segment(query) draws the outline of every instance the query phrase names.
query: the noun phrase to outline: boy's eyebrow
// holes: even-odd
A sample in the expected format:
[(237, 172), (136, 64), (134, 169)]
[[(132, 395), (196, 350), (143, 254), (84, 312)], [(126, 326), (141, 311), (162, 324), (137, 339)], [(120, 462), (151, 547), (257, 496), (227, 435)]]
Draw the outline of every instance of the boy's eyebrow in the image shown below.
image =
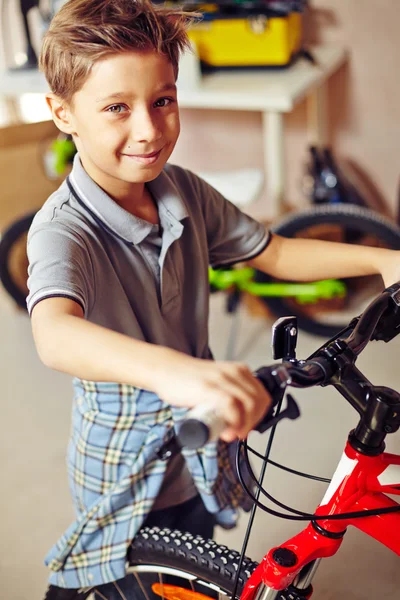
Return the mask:
[[(98, 98), (97, 97), (96, 102), (102, 102), (111, 100), (116, 99), (121, 99), (126, 98), (127, 94), (123, 92), (117, 92), (112, 94), (105, 97)], [(177, 91), (177, 88), (175, 84), (169, 83), (162, 86), (156, 90), (157, 93), (161, 93), (169, 91)]]
[(161, 93), (167, 91), (177, 91), (177, 86), (171, 82), (160, 87), (157, 91), (157, 92)]

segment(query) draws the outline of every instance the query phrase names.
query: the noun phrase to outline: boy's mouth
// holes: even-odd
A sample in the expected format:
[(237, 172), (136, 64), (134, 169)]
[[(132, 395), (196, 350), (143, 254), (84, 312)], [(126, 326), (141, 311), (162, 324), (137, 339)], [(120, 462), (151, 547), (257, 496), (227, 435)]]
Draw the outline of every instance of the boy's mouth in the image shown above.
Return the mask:
[(129, 154), (123, 153), (122, 156), (126, 157), (139, 163), (145, 165), (149, 165), (153, 164), (157, 161), (162, 150), (162, 147), (160, 150), (145, 154)]

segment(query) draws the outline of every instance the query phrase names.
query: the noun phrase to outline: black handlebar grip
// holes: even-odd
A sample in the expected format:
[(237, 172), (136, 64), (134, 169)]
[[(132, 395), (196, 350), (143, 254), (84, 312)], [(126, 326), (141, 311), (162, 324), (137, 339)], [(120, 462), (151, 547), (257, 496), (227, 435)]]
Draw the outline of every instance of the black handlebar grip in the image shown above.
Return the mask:
[(210, 431), (208, 426), (200, 420), (193, 418), (189, 418), (182, 423), (177, 434), (178, 439), (181, 445), (189, 449), (197, 449), (202, 447), (209, 441), (210, 435)]
[(198, 405), (189, 412), (187, 417), (180, 426), (177, 433), (178, 440), (182, 446), (191, 449), (197, 449), (205, 445), (207, 442), (216, 440), (227, 426), (225, 421), (214, 407), (203, 405)]

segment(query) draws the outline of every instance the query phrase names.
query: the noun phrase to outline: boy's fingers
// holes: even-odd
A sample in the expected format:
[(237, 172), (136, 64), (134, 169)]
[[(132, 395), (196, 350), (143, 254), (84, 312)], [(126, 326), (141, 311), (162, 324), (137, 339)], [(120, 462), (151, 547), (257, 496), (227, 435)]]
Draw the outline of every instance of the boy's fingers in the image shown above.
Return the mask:
[(227, 383), (216, 404), (220, 406), (221, 413), (227, 424), (229, 426), (235, 430), (237, 435), (244, 437), (249, 433), (262, 418), (270, 405), (270, 398), (261, 384), (256, 393), (250, 394), (234, 383)]
[(231, 429), (227, 429), (220, 436), (222, 440), (229, 443), (230, 442), (232, 442), (236, 440), (238, 436), (236, 432), (235, 431)]
[(228, 422), (236, 427), (243, 427), (245, 423), (251, 421), (251, 416), (254, 411), (257, 401), (256, 397), (245, 389), (237, 382), (225, 381), (223, 387), (224, 399), (227, 412), (227, 422)]
[(245, 374), (238, 375), (237, 373), (228, 373), (227, 376), (228, 380), (232, 383), (237, 387), (242, 390), (248, 395), (253, 397), (258, 390), (259, 392), (259, 388), (257, 384), (259, 384), (258, 380), (249, 372), (249, 375)]
[[(271, 403), (270, 395), (261, 382), (245, 365), (238, 365), (235, 371), (228, 373), (229, 380), (246, 393), (246, 397), (243, 398), (246, 403), (246, 398), (251, 398), (252, 405), (258, 407), (262, 412), (265, 403), (265, 411)], [(249, 409), (253, 408), (249, 405)], [(239, 372), (240, 377), (237, 376)]]

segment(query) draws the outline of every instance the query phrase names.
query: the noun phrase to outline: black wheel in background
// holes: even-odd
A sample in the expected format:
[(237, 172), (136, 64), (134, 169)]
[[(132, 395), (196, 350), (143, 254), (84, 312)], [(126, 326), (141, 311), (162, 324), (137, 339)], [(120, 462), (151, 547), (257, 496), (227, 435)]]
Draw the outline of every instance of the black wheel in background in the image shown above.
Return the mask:
[(3, 232), (0, 241), (0, 281), (8, 293), (20, 308), (26, 309), (26, 298), (28, 293), (27, 282), (27, 275), (28, 261), (26, 251), (26, 243), (28, 231), (36, 213), (31, 213), (16, 221)]
[[(382, 247), (396, 250), (400, 250), (400, 228), (388, 219), (366, 208), (353, 205), (337, 204), (339, 205), (320, 205), (307, 210), (290, 214), (273, 228), (273, 232), (284, 237), (311, 238), (339, 242), (360, 244), (365, 246)], [(347, 289), (346, 295), (343, 299), (321, 300), (314, 304), (302, 304), (292, 298), (276, 297), (268, 297), (260, 298), (275, 316), (297, 315), (299, 328), (312, 334), (328, 338), (333, 336), (345, 326), (352, 318), (360, 313), (383, 287), (382, 278), (378, 275), (343, 279)], [(255, 279), (259, 282), (270, 282), (272, 278), (257, 270)]]

